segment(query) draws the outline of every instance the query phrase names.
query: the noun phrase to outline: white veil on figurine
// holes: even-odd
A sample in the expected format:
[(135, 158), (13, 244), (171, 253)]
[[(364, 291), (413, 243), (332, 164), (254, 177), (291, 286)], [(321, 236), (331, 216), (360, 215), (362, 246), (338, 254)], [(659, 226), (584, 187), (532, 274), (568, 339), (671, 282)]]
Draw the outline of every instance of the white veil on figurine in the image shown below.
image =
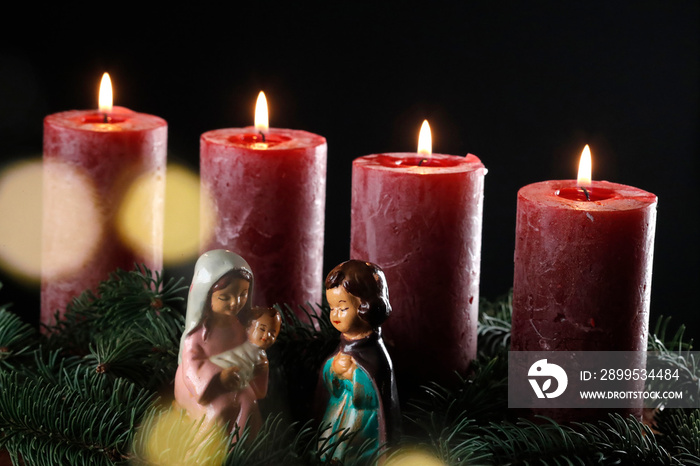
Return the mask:
[(229, 250), (217, 249), (202, 254), (196, 263), (192, 282), (188, 296), (185, 329), (181, 338), (178, 361), (181, 365), (183, 348), (186, 337), (200, 325), (205, 317), (204, 309), (210, 307), (210, 290), (215, 283), (229, 272), (237, 270), (245, 271), (250, 277), (249, 295), (241, 312), (245, 310), (249, 311), (252, 306), (253, 273), (248, 263), (239, 255)]

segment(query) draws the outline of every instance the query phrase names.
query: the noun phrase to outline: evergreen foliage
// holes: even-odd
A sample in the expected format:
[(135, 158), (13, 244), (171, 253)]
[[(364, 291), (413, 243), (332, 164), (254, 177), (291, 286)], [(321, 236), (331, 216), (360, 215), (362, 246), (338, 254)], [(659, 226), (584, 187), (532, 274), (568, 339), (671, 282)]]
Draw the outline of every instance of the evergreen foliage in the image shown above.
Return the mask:
[[(321, 465), (327, 455), (354, 433), (330, 432), (310, 419), (319, 365), (338, 344), (338, 335), (329, 323), (327, 306), (320, 306), (318, 318), (307, 305), (305, 320), (297, 318), (290, 308), (283, 308), (283, 332), (269, 352), (271, 371), (270, 395), (260, 404), (267, 417), (260, 433), (254, 439), (247, 430), (235, 429), (228, 437), (200, 431), (200, 426), (186, 419), (169, 404), (184, 318), (181, 280), (166, 283), (146, 269), (115, 272), (95, 293), (86, 292), (70, 305), (64, 318), (41, 335), (2, 305), (0, 309), (0, 449), (6, 449), (15, 464), (40, 465), (132, 464), (137, 465), (172, 464), (172, 458), (199, 458), (200, 464), (249, 465)], [(510, 335), (511, 297), (507, 296), (494, 302), (481, 301), (478, 356), (469, 375), (460, 376), (455, 386), (447, 387), (427, 382), (420, 396), (408, 402), (404, 410), (405, 434), (399, 446), (387, 453), (388, 463), (414, 449), (431, 454), (447, 465), (480, 464), (619, 464), (700, 465), (700, 410), (658, 409), (652, 426), (611, 414), (605, 422), (560, 425), (546, 418), (531, 420), (517, 419), (507, 407), (507, 353)], [(683, 326), (671, 333), (668, 319), (660, 319), (650, 336), (649, 350), (661, 352), (663, 364), (681, 371), (684, 383), (698, 385), (700, 370), (689, 352), (693, 344), (683, 340)], [(363, 451), (351, 451), (344, 465), (373, 464), (375, 459), (355, 460)]]

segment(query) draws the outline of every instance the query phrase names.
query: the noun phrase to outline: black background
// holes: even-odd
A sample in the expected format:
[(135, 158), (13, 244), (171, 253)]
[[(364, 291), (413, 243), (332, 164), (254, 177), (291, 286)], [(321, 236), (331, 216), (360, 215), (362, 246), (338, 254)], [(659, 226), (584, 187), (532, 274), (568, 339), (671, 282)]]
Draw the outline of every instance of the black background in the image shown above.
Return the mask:
[[(188, 4), (183, 6), (109, 2), (105, 5), (34, 7), (4, 17), (0, 47), (0, 154), (3, 163), (41, 153), (42, 117), (55, 111), (94, 107), (97, 83), (103, 71), (111, 72), (117, 104), (163, 117), (169, 122), (169, 159), (198, 169), (199, 134), (210, 129), (250, 125), (257, 91), (264, 90), (269, 98), (271, 126), (304, 129), (328, 138), (328, 176), (324, 273), (348, 257), (351, 161), (360, 155), (388, 151), (414, 151), (420, 124), (426, 117), (432, 125), (435, 153), (477, 154), (489, 170), (486, 178), (481, 283), (481, 295), (490, 299), (507, 292), (512, 285), (516, 193), (521, 186), (542, 180), (574, 178), (582, 146), (590, 144), (594, 159), (593, 177), (635, 186), (655, 193), (659, 198), (652, 295), (652, 324), (658, 314), (673, 315), (675, 323), (686, 323), (695, 337), (700, 336), (697, 289), (700, 284), (698, 161), (698, 2), (677, 0), (641, 1), (436, 2), (404, 3), (322, 2)], [(0, 302), (16, 301), (15, 308), (30, 320), (38, 316), (38, 289), (1, 275), (5, 285)], [(173, 275), (187, 273), (189, 266), (168, 271)]]

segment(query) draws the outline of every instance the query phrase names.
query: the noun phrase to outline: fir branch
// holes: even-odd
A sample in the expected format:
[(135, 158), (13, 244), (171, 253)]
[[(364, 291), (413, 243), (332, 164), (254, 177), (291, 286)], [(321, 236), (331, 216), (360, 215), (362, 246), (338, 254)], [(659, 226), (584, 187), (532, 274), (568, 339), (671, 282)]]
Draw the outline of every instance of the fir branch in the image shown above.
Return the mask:
[(597, 424), (576, 423), (571, 426), (562, 426), (549, 419), (539, 417), (547, 423), (540, 425), (528, 420), (521, 420), (515, 424), (510, 423), (492, 424), (485, 428), (480, 438), (492, 448), (494, 464), (527, 464), (531, 463), (581, 465), (591, 464), (666, 465), (696, 464), (697, 458), (684, 452), (682, 456), (673, 457), (658, 440), (650, 428), (633, 418), (625, 419), (618, 415), (611, 415), (609, 423), (601, 421)]
[(444, 424), (441, 413), (431, 412), (426, 415), (421, 422), (424, 430), (423, 435), (412, 436), (404, 435), (399, 446), (391, 456), (399, 458), (407, 451), (416, 449), (427, 451), (447, 465), (453, 466), (481, 464), (491, 464), (492, 453), (488, 447), (478, 436), (478, 428), (470, 418), (464, 413), (461, 419), (451, 424)]
[(224, 466), (230, 466), (267, 465), (271, 464), (289, 466), (296, 466), (320, 464), (316, 448), (320, 434), (312, 426), (310, 421), (299, 427), (297, 423), (287, 424), (281, 415), (269, 415), (256, 437), (251, 437), (249, 428), (240, 434), (237, 430), (234, 435), (238, 440), (227, 457)]
[(597, 426), (590, 424), (575, 424), (576, 428), (584, 435), (587, 442), (598, 451), (599, 461), (608, 464), (654, 465), (672, 465), (695, 464), (699, 463), (688, 463), (689, 457), (682, 459), (672, 457), (669, 453), (658, 441), (651, 428), (631, 417), (626, 419), (618, 415), (610, 414), (610, 422), (599, 422)]
[(666, 449), (676, 457), (688, 464), (700, 464), (700, 410), (666, 409), (659, 412), (655, 418), (655, 427), (659, 432), (658, 436)]
[(55, 325), (47, 329), (50, 336), (49, 343), (52, 347), (62, 348), (75, 354), (84, 355), (88, 353), (89, 345), (105, 333), (113, 335), (118, 332), (128, 334), (147, 320), (150, 313), (159, 316), (165, 315), (180, 321), (184, 327), (184, 316), (181, 308), (183, 299), (178, 293), (183, 290), (182, 280), (170, 280), (167, 284), (163, 284), (160, 274), (154, 274), (144, 266), (131, 271), (118, 270), (110, 275), (109, 279), (99, 284), (97, 294), (87, 291), (73, 301), (67, 308), (63, 318), (58, 319)]
[(550, 464), (584, 465), (591, 463), (590, 449), (584, 438), (571, 430), (550, 420), (545, 425), (540, 425), (528, 420), (522, 419), (514, 424), (509, 422), (498, 424), (493, 423), (483, 429), (480, 436), (481, 440), (488, 445), (492, 453), (494, 464), (506, 465), (535, 463)]
[(479, 319), (477, 331), (479, 355), (485, 358), (490, 358), (509, 350), (510, 344), (510, 337), (512, 313), (512, 290), (507, 294), (494, 301), (490, 301), (482, 298), (479, 304)]
[(680, 353), (692, 350), (692, 339), (688, 342), (684, 341), (685, 325), (680, 325), (670, 339), (667, 335), (671, 317), (660, 316), (657, 320), (653, 332), (651, 332), (648, 344), (648, 351), (667, 351), (668, 349)]
[(136, 420), (141, 418), (153, 395), (139, 389), (123, 380), (107, 383), (101, 382), (95, 374), (80, 367), (56, 381), (47, 380), (41, 377), (29, 378), (3, 371), (0, 372), (0, 423), (0, 446), (9, 450), (13, 457), (21, 456), (26, 464), (111, 464), (124, 458), (134, 433)]
[(150, 378), (145, 382), (145, 386), (156, 388), (172, 382), (178, 366), (178, 357), (180, 338), (183, 331), (184, 322), (177, 313), (170, 318), (164, 318), (154, 313), (148, 313), (138, 327), (134, 329), (133, 334), (134, 338), (146, 344), (147, 352), (141, 359), (141, 364), (150, 372)]
[(86, 291), (69, 306), (64, 317), (49, 329), (47, 344), (50, 348), (60, 349), (64, 355), (79, 355), (97, 371), (108, 374), (112, 377), (125, 377), (143, 386), (154, 390), (166, 383), (171, 382), (177, 368), (177, 357), (180, 335), (184, 326), (184, 316), (181, 307), (183, 299), (179, 294), (184, 288), (181, 280), (171, 280), (164, 286), (159, 274), (153, 275), (146, 267), (128, 272), (119, 270), (111, 274), (110, 278), (99, 285), (97, 295)]
[(440, 435), (433, 427), (438, 426), (459, 425), (465, 417), (473, 420), (480, 424), (502, 419), (507, 410), (507, 360), (502, 357), (496, 357), (485, 363), (473, 362), (473, 375), (468, 378), (457, 375), (458, 383), (455, 387), (448, 388), (435, 383), (430, 383), (422, 387), (422, 395), (418, 398), (409, 402), (405, 417), (410, 422), (415, 424), (419, 430), (429, 433), (432, 438)]
[[(306, 464), (338, 464), (350, 466), (371, 466), (376, 465), (379, 458), (384, 452), (383, 446), (375, 450), (373, 446), (374, 440), (368, 438), (359, 445), (351, 445), (358, 432), (345, 429), (334, 431), (330, 431), (330, 424), (318, 427), (315, 437), (315, 449), (311, 451), (314, 461)], [(339, 456), (337, 451), (342, 448), (341, 453)]]
[[(647, 366), (647, 371), (670, 371), (674, 378), (647, 378), (645, 386), (648, 391), (665, 391), (670, 390), (683, 392), (684, 403), (696, 406), (700, 401), (700, 361), (695, 360), (695, 355), (691, 353), (692, 341), (688, 342), (683, 340), (685, 328), (682, 324), (669, 339), (667, 335), (670, 318), (661, 316), (657, 321), (654, 331), (649, 337), (648, 351), (654, 351), (653, 358), (649, 355)], [(663, 402), (659, 401), (657, 406), (650, 407), (661, 407)]]
[(74, 356), (64, 357), (59, 350), (50, 351), (40, 345), (32, 354), (32, 358), (31, 363), (12, 370), (12, 372), (21, 376), (23, 380), (29, 378), (42, 379), (55, 384), (60, 384), (65, 374), (79, 368), (82, 362), (80, 358)]
[[(282, 331), (276, 343), (270, 350), (274, 353), (274, 348), (289, 345), (311, 345), (312, 347), (309, 351), (305, 351), (302, 359), (296, 360), (302, 364), (310, 363), (315, 365), (324, 359), (337, 345), (339, 341), (339, 333), (330, 322), (330, 308), (326, 305), (316, 305), (317, 311), (313, 311), (315, 307), (309, 303), (305, 306), (298, 306), (305, 318), (300, 319), (289, 305), (275, 307), (281, 312), (283, 324)], [(320, 355), (317, 350), (322, 350)], [(324, 353), (324, 347), (328, 352)]]
[[(119, 336), (110, 338), (104, 336), (89, 346), (91, 353), (82, 358), (88, 366), (97, 373), (119, 378), (123, 377), (133, 381), (147, 381), (150, 377), (150, 369), (142, 363), (143, 359), (150, 354), (151, 347), (147, 342), (134, 338), (123, 339)], [(147, 387), (149, 382), (141, 382)]]
[[(125, 460), (136, 425), (142, 418), (157, 389), (166, 381), (170, 382), (175, 372), (177, 349), (184, 321), (182, 310), (175, 307), (183, 300), (176, 295), (182, 288), (179, 281), (172, 280), (164, 286), (160, 277), (143, 268), (132, 272), (117, 271), (98, 287), (99, 294), (86, 292), (69, 306), (64, 320), (59, 320), (41, 346), (35, 343), (33, 352), (27, 354), (27, 364), (1, 372), (3, 416), (0, 421), (1, 441), (15, 460), (21, 456), (27, 464), (40, 464), (48, 458), (46, 464), (111, 464)], [(7, 334), (14, 326), (2, 325), (2, 332)]]
[(8, 310), (8, 305), (0, 306), (0, 367), (11, 370), (26, 364), (26, 358), (22, 357), (28, 355), (36, 345), (36, 331), (28, 324), (22, 322), (20, 318)]

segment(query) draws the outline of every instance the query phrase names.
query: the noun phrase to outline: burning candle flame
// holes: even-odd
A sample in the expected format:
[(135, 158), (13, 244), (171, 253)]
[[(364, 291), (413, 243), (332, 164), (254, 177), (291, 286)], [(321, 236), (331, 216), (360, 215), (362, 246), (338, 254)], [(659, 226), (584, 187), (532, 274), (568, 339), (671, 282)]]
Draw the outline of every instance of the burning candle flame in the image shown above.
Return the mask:
[(99, 93), (98, 101), (99, 111), (103, 113), (108, 113), (112, 111), (113, 101), (113, 97), (111, 80), (109, 74), (105, 72), (102, 77), (100, 86)]
[(256, 104), (255, 115), (255, 127), (257, 131), (265, 132), (268, 131), (269, 127), (268, 108), (266, 98), (264, 92), (260, 91)]
[(432, 141), (430, 128), (427, 120), (424, 120), (420, 130), (418, 144), (418, 153), (423, 155), (430, 156), (432, 152)]
[(581, 156), (579, 166), (578, 176), (577, 181), (577, 186), (581, 188), (588, 188), (592, 185), (591, 177), (592, 169), (592, 165), (590, 149), (588, 145), (586, 145), (583, 150)]

